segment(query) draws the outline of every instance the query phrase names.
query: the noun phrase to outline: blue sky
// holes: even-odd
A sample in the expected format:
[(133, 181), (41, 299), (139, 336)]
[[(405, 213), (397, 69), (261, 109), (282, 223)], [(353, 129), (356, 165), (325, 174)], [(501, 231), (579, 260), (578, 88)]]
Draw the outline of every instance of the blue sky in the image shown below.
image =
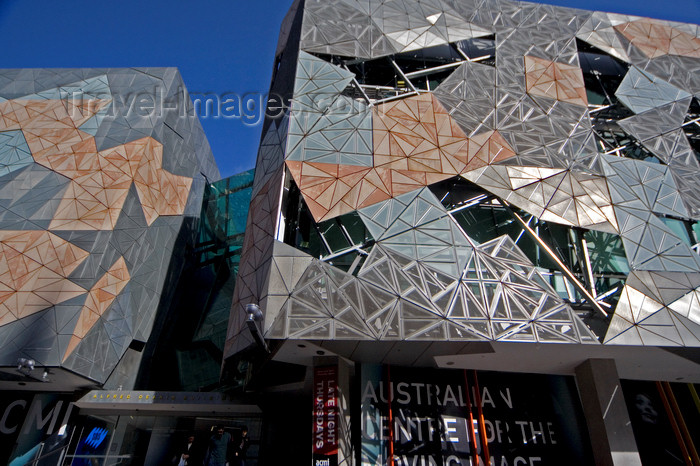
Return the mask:
[[(0, 68), (55, 67), (104, 67), (175, 66), (179, 68), (187, 87), (191, 93), (236, 94), (262, 95), (268, 90), (279, 26), (293, 0), (201, 0), (196, 2), (184, 0), (141, 0), (103, 1), (73, 0), (62, 2), (54, 0), (0, 0), (0, 40), (3, 45), (0, 55)], [(245, 124), (241, 119), (208, 117), (201, 120), (222, 175), (228, 176), (254, 167), (261, 126)], [(652, 17), (700, 24), (700, 0), (551, 0), (544, 3)]]

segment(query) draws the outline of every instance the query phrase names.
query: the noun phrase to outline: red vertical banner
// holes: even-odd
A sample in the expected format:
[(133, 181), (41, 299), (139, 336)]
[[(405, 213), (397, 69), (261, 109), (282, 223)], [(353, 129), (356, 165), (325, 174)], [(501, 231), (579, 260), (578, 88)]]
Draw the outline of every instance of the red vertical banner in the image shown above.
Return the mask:
[(339, 417), (338, 398), (338, 369), (336, 364), (331, 366), (319, 366), (314, 368), (313, 417), (313, 466), (337, 466), (338, 462)]

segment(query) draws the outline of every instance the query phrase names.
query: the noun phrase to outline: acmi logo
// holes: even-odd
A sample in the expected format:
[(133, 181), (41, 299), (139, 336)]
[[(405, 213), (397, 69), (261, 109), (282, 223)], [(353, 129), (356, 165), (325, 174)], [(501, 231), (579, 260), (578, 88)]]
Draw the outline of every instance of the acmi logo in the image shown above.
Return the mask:
[(108, 432), (105, 428), (94, 427), (85, 440), (85, 444), (93, 448), (97, 448), (104, 440)]
[(74, 403), (64, 403), (64, 400), (59, 400), (55, 402), (45, 399), (40, 395), (36, 395), (27, 409), (28, 400), (23, 399), (15, 400), (6, 405), (4, 411), (0, 417), (0, 434), (6, 435), (13, 434), (21, 427), (21, 434), (27, 434), (35, 430), (44, 431), (48, 435), (54, 434), (54, 429), (67, 424), (71, 414)]
[(315, 462), (315, 466), (330, 466), (330, 459), (326, 459), (322, 460), (316, 460)]

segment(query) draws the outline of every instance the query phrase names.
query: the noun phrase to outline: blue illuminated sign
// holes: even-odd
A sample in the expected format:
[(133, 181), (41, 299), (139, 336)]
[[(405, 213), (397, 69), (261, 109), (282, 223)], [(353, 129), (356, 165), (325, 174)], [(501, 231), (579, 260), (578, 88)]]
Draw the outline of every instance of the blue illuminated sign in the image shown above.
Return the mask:
[(108, 432), (107, 429), (102, 428), (98, 427), (94, 427), (88, 435), (85, 440), (85, 444), (93, 448), (97, 448), (104, 440)]

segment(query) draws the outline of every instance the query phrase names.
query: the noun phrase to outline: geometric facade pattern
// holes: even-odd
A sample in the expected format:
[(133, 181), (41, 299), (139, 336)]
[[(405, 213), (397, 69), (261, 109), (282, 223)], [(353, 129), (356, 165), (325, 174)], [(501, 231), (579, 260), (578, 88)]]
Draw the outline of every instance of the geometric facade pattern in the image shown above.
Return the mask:
[(654, 76), (644, 72), (634, 67), (631, 67), (615, 93), (615, 94), (621, 102), (637, 114), (674, 102), (684, 100), (692, 96), (687, 92), (682, 90)]
[(70, 275), (88, 256), (87, 252), (58, 237), (47, 231), (19, 231), (5, 230), (0, 232), (0, 245), (2, 252), (0, 259), (0, 266), (2, 270), (2, 316), (0, 322), (5, 324), (27, 316), (51, 306), (85, 293), (85, 289), (67, 279)]
[(456, 224), (447, 216), (444, 208), (430, 191), (424, 188), (360, 210), (359, 215), (373, 236), (385, 247), (413, 260), (418, 260), (422, 263), (455, 278), (460, 276), (471, 254), (472, 244), (461, 232)]
[(0, 166), (2, 166), (2, 175), (19, 169), (32, 163), (33, 161), (31, 154), (23, 135), (21, 131), (5, 131), (0, 134)]
[(700, 303), (698, 299), (700, 282), (697, 274), (673, 273), (633, 272), (630, 276), (606, 336), (606, 344), (638, 344), (664, 346), (700, 346)]
[(301, 33), (302, 49), (308, 52), (325, 53), (332, 53), (363, 58), (373, 58), (404, 51), (421, 49), (427, 47), (491, 34), (489, 30), (464, 21), (463, 17), (449, 2), (438, 0), (425, 7), (416, 3), (410, 4), (407, 9), (406, 4), (380, 3), (374, 5), (366, 2), (340, 1), (333, 4), (338, 14), (330, 16), (324, 12), (324, 5), (311, 3), (305, 6), (305, 15)]
[(467, 139), (463, 132), (435, 97), (431, 93), (387, 103), (374, 108), (372, 121), (373, 135), (373, 163), (368, 168), (363, 165), (333, 164), (287, 161), (287, 165), (305, 196), (315, 219), (323, 220), (340, 215), (489, 164), (515, 155), (506, 142), (496, 131), (486, 132)]
[[(106, 385), (134, 341), (146, 342), (158, 311), (167, 307), (170, 294), (166, 286), (183, 266), (182, 246), (193, 241), (206, 178), (217, 179), (219, 174), (189, 99), (182, 95), (183, 84), (177, 69), (170, 68), (125, 69), (3, 70), (0, 74), (0, 257), (2, 295), (0, 329), (1, 364), (12, 365), (19, 356), (31, 358), (41, 365), (61, 367)], [(135, 99), (155, 103), (142, 108)]]
[(89, 292), (75, 328), (71, 339), (65, 352), (64, 359), (70, 354), (110, 306), (114, 300), (129, 282), (130, 277), (123, 257), (120, 257), (116, 263), (103, 275)]
[[(272, 90), (286, 90), (292, 108), (283, 118), (267, 119), (259, 155), (252, 205), (259, 203), (274, 216), (266, 227), (251, 209), (247, 233), (260, 252), (241, 263), (240, 276), (256, 277), (239, 285), (232, 308), (224, 357), (232, 356), (252, 341), (243, 324), (245, 303), (257, 302), (265, 313), (265, 337), (277, 339), (501, 340), (609, 344), (700, 346), (698, 330), (700, 259), (700, 155), (696, 151), (700, 89), (700, 38), (697, 26), (522, 2), (446, 2), (333, 0), (324, 4), (299, 2), (295, 15), (287, 16)], [(672, 300), (659, 298), (652, 290), (683, 288)]]
[(602, 177), (569, 170), (520, 166), (489, 166), (462, 176), (480, 185), (511, 203), (531, 213), (544, 220), (565, 224), (607, 231), (616, 232), (618, 228), (608, 187)]
[[(374, 248), (358, 277), (348, 276), (319, 261), (313, 261), (296, 283), (276, 318), (271, 322), (267, 336), (272, 338), (410, 340), (477, 341), (481, 340), (598, 343), (595, 336), (533, 269), (530, 276), (522, 276), (523, 255), (508, 238), (500, 238), (493, 244), (486, 244), (474, 249), (461, 277), (456, 279), (440, 273), (418, 261), (379, 247)], [(535, 282), (527, 286), (521, 286), (528, 280)]]
[(524, 58), (525, 66), (525, 74), (527, 85), (527, 92), (531, 95), (537, 95), (564, 102), (586, 106), (587, 100), (585, 86), (580, 67), (554, 62), (527, 55)]
[[(339, 328), (339, 321), (356, 329), (361, 321), (367, 325), (360, 333), (384, 340), (391, 339), (544, 341), (555, 333), (562, 342), (594, 342), (595, 338), (575, 316), (571, 310), (551, 288), (509, 237), (502, 237), (479, 246), (462, 232), (429, 189), (425, 188), (361, 210), (360, 214), (378, 241), (356, 278), (335, 271), (340, 288), (314, 294), (340, 299), (346, 286), (351, 288), (350, 296), (356, 299), (341, 307), (334, 301), (322, 303), (326, 315), (332, 315), (336, 325), (322, 329)], [(287, 320), (297, 316), (297, 298), (312, 302), (303, 290), (303, 276), (291, 293)], [(346, 307), (365, 310), (355, 322), (345, 321), (340, 317), (357, 318), (358, 312), (335, 314)], [(345, 329), (345, 335), (328, 335), (323, 338), (349, 338), (360, 337)], [(379, 311), (370, 305), (381, 299)], [(283, 316), (275, 319), (281, 323), (285, 321)], [(361, 298), (362, 292), (373, 298)], [(270, 337), (281, 337), (271, 332)]]
[(666, 55), (675, 55), (696, 58), (700, 58), (700, 39), (691, 34), (671, 25), (666, 22), (648, 19), (636, 19), (636, 20), (616, 25), (615, 29), (619, 32), (637, 48), (650, 58)]
[(367, 105), (349, 98), (340, 94), (353, 79), (352, 73), (334, 66), (309, 54), (302, 52), (300, 56), (295, 91), (296, 98), (293, 103), (287, 146), (288, 160), (367, 166), (371, 166), (372, 147), (371, 114)]
[(153, 138), (143, 138), (102, 151), (97, 151), (95, 137), (78, 128), (110, 102), (106, 99), (88, 100), (82, 105), (72, 105), (72, 100), (50, 99), (33, 99), (29, 96), (10, 100), (0, 103), (5, 130), (20, 130), (26, 137), (31, 156), (35, 162), (72, 180), (50, 225), (50, 229), (113, 229), (132, 183), (136, 187), (148, 224), (152, 223), (161, 211), (165, 215), (182, 215), (192, 179), (175, 175), (162, 169), (162, 145)]

